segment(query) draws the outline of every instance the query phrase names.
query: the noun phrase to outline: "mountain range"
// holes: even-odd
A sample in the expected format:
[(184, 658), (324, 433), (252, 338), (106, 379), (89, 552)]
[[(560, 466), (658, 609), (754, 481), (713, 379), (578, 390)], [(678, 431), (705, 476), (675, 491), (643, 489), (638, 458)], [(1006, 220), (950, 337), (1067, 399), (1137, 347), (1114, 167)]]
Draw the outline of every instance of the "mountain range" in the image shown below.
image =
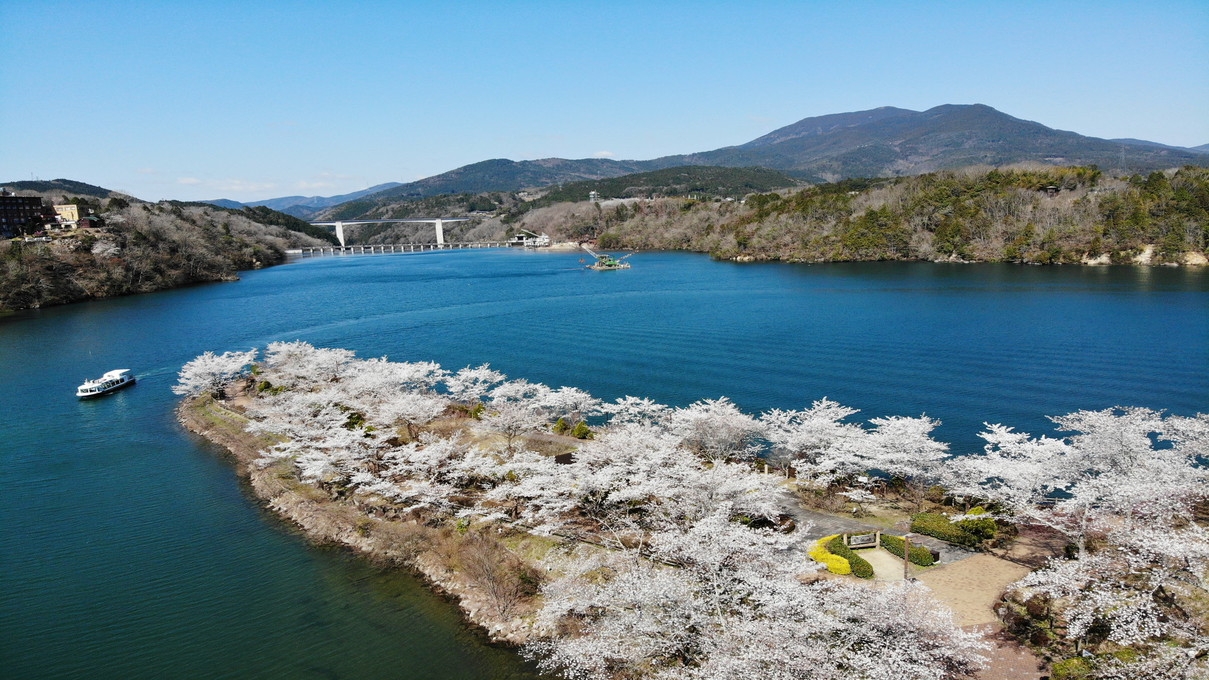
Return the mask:
[[(252, 202), (305, 218), (354, 199), (374, 205), (446, 194), (520, 190), (689, 165), (770, 168), (807, 182), (827, 182), (856, 177), (903, 176), (976, 165), (998, 166), (1026, 162), (1054, 165), (1095, 165), (1114, 172), (1147, 172), (1186, 165), (1209, 165), (1209, 144), (1187, 149), (1136, 139), (1101, 139), (1053, 129), (1036, 122), (1015, 118), (986, 105), (940, 105), (922, 112), (892, 107), (806, 118), (741, 145), (641, 161), (598, 159), (485, 160), (411, 183), (391, 183), (336, 197), (288, 197)], [(212, 202), (234, 208), (242, 205), (222, 199)]]
[(242, 203), (228, 199), (217, 199), (203, 202), (228, 208), (239, 209), (245, 207), (267, 207), (273, 210), (287, 212), (290, 208), (295, 210), (287, 214), (307, 213), (311, 214), (321, 209), (358, 199), (368, 195), (379, 193), (400, 186), (399, 182), (389, 182), (370, 187), (366, 189), (346, 194), (328, 197), (316, 196), (289, 196), (258, 201)]

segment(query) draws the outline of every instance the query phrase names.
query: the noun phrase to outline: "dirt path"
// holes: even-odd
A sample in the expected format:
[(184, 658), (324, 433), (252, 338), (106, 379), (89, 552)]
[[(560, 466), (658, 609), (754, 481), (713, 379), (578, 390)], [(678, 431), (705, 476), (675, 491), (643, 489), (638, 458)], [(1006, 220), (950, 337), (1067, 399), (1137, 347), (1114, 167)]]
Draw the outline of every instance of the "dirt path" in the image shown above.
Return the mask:
[(938, 565), (918, 574), (917, 579), (930, 587), (937, 598), (951, 609), (957, 617), (957, 623), (962, 626), (984, 625), (997, 623), (994, 606), (1007, 585), (1027, 575), (1030, 571), (1024, 566), (986, 554), (976, 554), (955, 563)]
[(1042, 677), (1040, 660), (1027, 649), (1002, 634), (994, 609), (1000, 595), (1008, 585), (1029, 573), (1027, 567), (987, 554), (976, 554), (958, 562), (934, 567), (919, 574), (916, 578), (930, 587), (934, 596), (953, 611), (958, 624), (967, 630), (980, 629), (993, 646), (988, 654), (990, 666), (976, 676), (983, 680), (1036, 680)]
[(977, 626), (975, 627), (966, 627), (966, 630), (979, 630), (992, 645), (992, 649), (987, 652), (988, 666), (974, 676), (978, 680), (1039, 680), (1044, 677), (1049, 677), (1044, 665), (1030, 650), (1011, 639), (996, 626)]

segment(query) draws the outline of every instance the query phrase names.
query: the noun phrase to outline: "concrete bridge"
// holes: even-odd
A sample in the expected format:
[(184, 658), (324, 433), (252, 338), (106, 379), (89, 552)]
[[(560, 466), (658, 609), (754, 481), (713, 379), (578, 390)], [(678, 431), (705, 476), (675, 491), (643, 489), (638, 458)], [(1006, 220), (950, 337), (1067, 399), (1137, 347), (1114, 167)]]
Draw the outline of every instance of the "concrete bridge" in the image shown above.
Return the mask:
[(421, 252), (439, 250), (451, 250), (477, 248), (491, 248), (514, 247), (520, 245), (514, 241), (500, 241), (498, 242), (464, 242), (432, 244), (398, 244), (392, 245), (374, 244), (347, 246), (336, 246), (314, 247), (286, 250), (287, 255), (305, 257), (341, 255)]
[[(525, 229), (508, 241), (446, 242), (444, 238), (443, 225), (448, 222), (467, 221), (471, 218), (403, 218), (397, 219), (321, 221), (309, 223), (315, 226), (334, 226), (340, 246), (311, 247), (287, 250), (287, 255), (303, 257), (329, 255), (391, 253), (418, 252), (455, 249), (517, 247), (534, 248), (550, 246), (550, 237), (544, 233), (539, 235)], [(344, 231), (345, 225), (376, 224), (388, 223), (432, 223), (435, 229), (436, 243), (346, 245)]]
[(429, 223), (434, 224), (436, 238), (438, 246), (445, 244), (443, 227), (446, 222), (455, 222), (468, 221), (470, 218), (404, 218), (402, 219), (381, 219), (324, 221), (310, 222), (315, 226), (334, 226), (336, 235), (342, 249), (346, 246), (344, 228), (347, 225), (405, 223)]

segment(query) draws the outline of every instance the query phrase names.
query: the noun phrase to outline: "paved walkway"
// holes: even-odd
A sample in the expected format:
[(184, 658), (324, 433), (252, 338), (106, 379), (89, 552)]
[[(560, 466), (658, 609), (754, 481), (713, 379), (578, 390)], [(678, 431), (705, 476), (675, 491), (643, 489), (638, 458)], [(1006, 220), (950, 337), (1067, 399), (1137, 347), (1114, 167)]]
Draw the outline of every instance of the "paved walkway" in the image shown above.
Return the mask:
[(874, 570), (874, 581), (902, 581), (904, 577), (904, 565), (902, 559), (883, 549), (862, 549), (857, 553), (863, 558), (870, 563)]

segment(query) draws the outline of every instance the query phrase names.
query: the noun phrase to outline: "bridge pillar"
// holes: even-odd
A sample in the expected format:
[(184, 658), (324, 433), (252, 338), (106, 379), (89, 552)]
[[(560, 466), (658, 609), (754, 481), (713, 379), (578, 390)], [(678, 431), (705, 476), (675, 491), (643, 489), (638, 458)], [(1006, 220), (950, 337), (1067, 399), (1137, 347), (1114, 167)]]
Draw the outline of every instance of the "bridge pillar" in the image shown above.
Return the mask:
[(435, 228), (437, 243), (438, 245), (442, 245), (445, 243), (444, 238), (443, 227), (443, 223), (442, 219), (438, 218), (435, 221)]

